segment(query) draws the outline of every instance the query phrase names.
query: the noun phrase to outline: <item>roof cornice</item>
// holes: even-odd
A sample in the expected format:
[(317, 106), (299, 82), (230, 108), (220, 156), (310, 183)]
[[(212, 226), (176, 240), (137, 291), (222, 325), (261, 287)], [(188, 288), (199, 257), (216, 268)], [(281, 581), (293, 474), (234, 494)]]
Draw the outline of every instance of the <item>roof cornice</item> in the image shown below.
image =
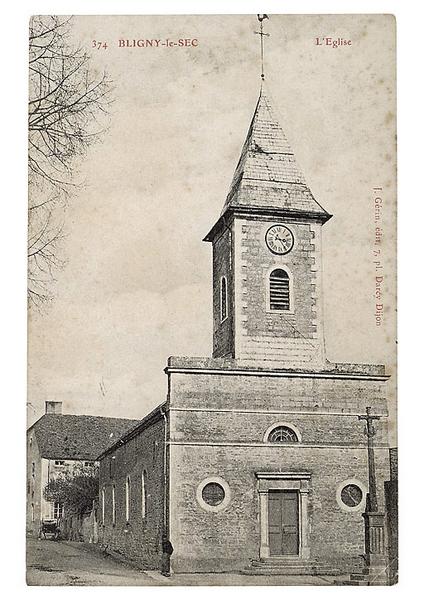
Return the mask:
[(252, 218), (259, 217), (265, 217), (286, 218), (304, 220), (325, 223), (332, 218), (332, 214), (325, 212), (316, 212), (290, 209), (283, 207), (279, 208), (258, 206), (228, 206), (224, 213), (220, 217), (212, 228), (203, 239), (203, 241), (212, 242), (220, 231), (226, 224), (230, 217)]
[(147, 415), (136, 425), (107, 448), (98, 456), (96, 460), (100, 460), (109, 453), (122, 445), (134, 437), (140, 432), (156, 422), (162, 418), (167, 405), (166, 401), (155, 408)]
[(231, 369), (213, 368), (179, 367), (167, 366), (164, 370), (166, 374), (174, 373), (207, 375), (240, 376), (271, 377), (294, 378), (321, 379), (327, 379), (379, 381), (383, 382), (389, 379), (391, 375), (354, 372), (316, 371), (299, 371), (279, 369), (255, 369), (254, 367), (236, 368)]

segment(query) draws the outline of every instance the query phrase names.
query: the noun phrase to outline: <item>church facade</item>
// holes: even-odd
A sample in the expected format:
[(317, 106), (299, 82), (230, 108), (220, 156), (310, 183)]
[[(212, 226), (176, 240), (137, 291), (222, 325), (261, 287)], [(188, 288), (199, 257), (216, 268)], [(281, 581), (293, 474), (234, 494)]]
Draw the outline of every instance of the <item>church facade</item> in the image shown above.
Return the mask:
[(364, 516), (369, 479), (367, 442), (362, 417), (368, 409), (379, 418), (373, 441), (378, 508), (385, 511), (384, 482), (389, 479), (388, 421), (385, 366), (331, 363), (326, 359), (324, 337), (321, 231), (332, 216), (316, 201), (301, 172), (289, 144), (275, 116), (267, 93), (262, 89), (222, 213), (204, 240), (213, 244), (213, 353), (211, 358), (170, 357), (165, 372), (168, 378), (168, 395), (161, 405), (100, 456), (101, 542), (108, 549), (125, 554), (143, 568), (163, 568), (164, 539), (173, 544), (170, 567), (173, 572), (236, 571), (298, 573), (349, 573), (362, 565), (365, 548)]

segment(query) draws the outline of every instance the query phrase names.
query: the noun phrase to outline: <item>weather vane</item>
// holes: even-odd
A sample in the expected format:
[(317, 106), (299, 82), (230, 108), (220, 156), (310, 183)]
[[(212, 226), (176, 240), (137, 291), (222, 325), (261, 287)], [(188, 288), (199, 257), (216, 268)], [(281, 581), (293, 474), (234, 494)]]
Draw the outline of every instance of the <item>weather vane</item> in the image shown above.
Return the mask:
[(261, 78), (263, 82), (265, 78), (264, 71), (264, 36), (270, 37), (270, 33), (264, 33), (263, 30), (263, 22), (265, 19), (269, 19), (268, 15), (266, 14), (258, 14), (257, 17), (260, 24), (260, 31), (255, 31), (255, 34), (257, 34), (261, 36), (260, 38), (261, 42)]

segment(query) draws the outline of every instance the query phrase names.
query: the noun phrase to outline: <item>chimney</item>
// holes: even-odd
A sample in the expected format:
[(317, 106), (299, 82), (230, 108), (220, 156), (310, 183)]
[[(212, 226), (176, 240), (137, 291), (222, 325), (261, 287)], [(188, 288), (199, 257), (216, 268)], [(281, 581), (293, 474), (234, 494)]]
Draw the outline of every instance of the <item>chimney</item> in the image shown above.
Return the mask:
[(62, 414), (62, 402), (54, 401), (46, 401), (45, 404), (45, 414)]

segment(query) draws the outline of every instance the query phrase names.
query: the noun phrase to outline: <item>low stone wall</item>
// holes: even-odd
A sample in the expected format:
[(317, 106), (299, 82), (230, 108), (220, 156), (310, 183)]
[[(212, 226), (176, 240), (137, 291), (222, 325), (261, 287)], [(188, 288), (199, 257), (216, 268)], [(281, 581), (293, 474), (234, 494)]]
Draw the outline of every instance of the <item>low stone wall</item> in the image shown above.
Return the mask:
[(76, 515), (71, 515), (60, 519), (59, 526), (62, 538), (67, 540), (91, 543), (98, 543), (98, 527), (95, 510), (93, 510), (89, 513), (87, 513), (82, 516)]

